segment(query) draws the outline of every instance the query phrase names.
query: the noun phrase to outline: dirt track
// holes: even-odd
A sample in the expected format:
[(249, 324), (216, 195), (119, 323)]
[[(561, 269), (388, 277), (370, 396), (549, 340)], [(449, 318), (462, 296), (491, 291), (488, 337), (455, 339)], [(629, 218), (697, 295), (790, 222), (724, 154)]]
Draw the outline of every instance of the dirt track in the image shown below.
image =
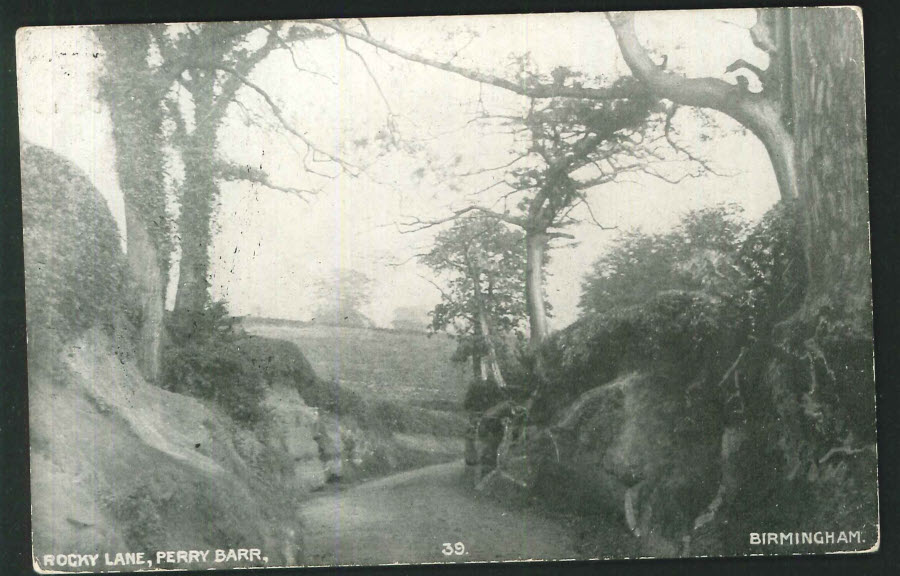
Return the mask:
[[(305, 562), (311, 565), (337, 565), (450, 562), (571, 558), (575, 556), (569, 534), (564, 526), (532, 511), (509, 508), (469, 487), (463, 479), (465, 465), (459, 462), (422, 468), (317, 497), (306, 503), (301, 511), (304, 522)], [(447, 556), (442, 553), (443, 544), (463, 542), (465, 554)]]

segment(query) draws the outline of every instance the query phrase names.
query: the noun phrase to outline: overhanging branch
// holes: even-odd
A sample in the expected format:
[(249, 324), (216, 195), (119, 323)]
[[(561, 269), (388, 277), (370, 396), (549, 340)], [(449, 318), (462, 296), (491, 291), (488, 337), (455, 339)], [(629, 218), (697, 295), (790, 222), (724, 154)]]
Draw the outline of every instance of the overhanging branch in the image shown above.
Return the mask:
[(432, 220), (422, 220), (416, 217), (408, 217), (408, 221), (401, 224), (409, 229), (400, 232), (405, 233), (415, 232), (434, 227), (450, 222), (468, 213), (475, 212), (479, 212), (487, 215), (512, 225), (522, 228), (526, 227), (525, 219), (498, 212), (479, 206), (473, 205), (453, 212), (452, 214), (446, 217)]
[(377, 39), (368, 34), (359, 33), (347, 28), (335, 21), (312, 20), (308, 23), (321, 25), (342, 34), (365, 42), (374, 47), (408, 60), (449, 72), (474, 81), (495, 86), (531, 98), (544, 98), (567, 97), (595, 100), (611, 100), (634, 97), (640, 93), (640, 88), (635, 86), (616, 86), (600, 88), (594, 88), (579, 86), (567, 86), (554, 83), (543, 83), (533, 80), (517, 82), (491, 74), (463, 67), (410, 52)]
[(633, 13), (608, 13), (607, 17), (614, 31), (624, 59), (634, 75), (648, 86), (657, 95), (668, 99), (677, 104), (717, 109), (727, 113), (740, 107), (741, 103), (754, 95), (738, 87), (716, 78), (692, 78), (667, 70), (653, 62), (649, 55), (640, 42), (635, 31)]
[(272, 190), (278, 191), (293, 195), (308, 203), (309, 199), (308, 197), (316, 194), (315, 190), (304, 189), (276, 184), (269, 180), (268, 176), (261, 170), (255, 169), (250, 166), (240, 166), (224, 161), (217, 161), (215, 164), (215, 169), (218, 176), (224, 180), (229, 181), (245, 181), (258, 184)]

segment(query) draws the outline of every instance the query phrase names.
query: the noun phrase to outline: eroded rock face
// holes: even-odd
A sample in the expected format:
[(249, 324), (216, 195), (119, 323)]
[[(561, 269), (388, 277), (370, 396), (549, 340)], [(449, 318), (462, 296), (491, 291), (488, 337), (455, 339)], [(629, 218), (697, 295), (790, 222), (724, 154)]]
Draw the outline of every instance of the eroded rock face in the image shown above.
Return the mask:
[(320, 457), (324, 465), (326, 478), (330, 481), (356, 480), (368, 474), (378, 456), (376, 452), (375, 439), (368, 436), (356, 423), (353, 418), (326, 413), (321, 413), (317, 425), (317, 438)]
[(690, 535), (694, 519), (713, 500), (719, 485), (719, 463), (720, 431), (699, 430), (695, 424), (695, 411), (704, 410), (702, 405), (690, 405), (685, 401), (684, 388), (664, 385), (650, 373), (631, 373), (586, 392), (561, 413), (551, 426), (530, 429), (527, 447), (533, 486), (540, 496), (559, 506), (577, 510), (579, 514), (601, 514), (606, 517), (614, 516), (638, 538), (641, 554), (660, 556), (679, 556), (684, 546), (684, 537)]
[(283, 473), (285, 479), (296, 491), (307, 492), (321, 488), (327, 479), (326, 470), (320, 457), (317, 439), (319, 424), (319, 410), (306, 405), (297, 390), (280, 386), (276, 386), (268, 391), (264, 404), (269, 411), (269, 417), (263, 430), (264, 439), (268, 445), (278, 447), (286, 456), (286, 468)]
[(122, 550), (204, 549), (228, 545), (257, 547), (266, 550), (270, 560), (280, 563), (302, 554), (301, 534), (289, 532), (298, 526), (291, 491), (261, 480), (255, 465), (244, 455), (230, 421), (198, 400), (163, 390), (145, 382), (132, 361), (118, 358), (112, 353), (119, 345), (95, 328), (69, 344), (61, 344), (59, 359), (37, 363), (40, 368), (30, 375), (29, 389), (32, 461), (32, 488), (34, 553), (38, 561), (46, 555), (75, 553), (84, 554)]

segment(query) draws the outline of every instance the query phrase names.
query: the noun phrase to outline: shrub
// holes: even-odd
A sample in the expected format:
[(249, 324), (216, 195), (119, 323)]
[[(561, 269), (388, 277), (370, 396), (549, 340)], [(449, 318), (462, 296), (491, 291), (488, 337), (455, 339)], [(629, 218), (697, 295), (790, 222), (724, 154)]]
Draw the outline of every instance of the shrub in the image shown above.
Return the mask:
[(259, 422), (265, 414), (263, 403), (265, 392), (264, 372), (254, 367), (240, 348), (240, 342), (246, 337), (242, 330), (235, 327), (235, 321), (228, 314), (223, 302), (215, 302), (198, 311), (174, 311), (167, 315), (167, 337), (162, 378), (163, 387), (169, 390), (213, 401), (220, 406), (236, 421), (253, 424)]
[(23, 220), (28, 331), (44, 328), (63, 334), (74, 335), (96, 324), (111, 330), (126, 315), (125, 296), (127, 292), (128, 276), (118, 229), (105, 200), (82, 172), (66, 160), (49, 150), (38, 146), (25, 144), (21, 152)]
[(805, 280), (794, 206), (779, 203), (752, 228), (739, 219), (740, 211), (729, 205), (688, 213), (677, 228), (666, 234), (650, 236), (638, 233), (625, 236), (611, 252), (600, 259), (585, 282), (581, 305), (585, 313), (575, 324), (551, 337), (542, 350), (548, 374), (548, 389), (541, 394), (547, 405), (540, 411), (545, 417), (577, 395), (610, 380), (625, 371), (651, 368), (667, 376), (661, 382), (688, 382), (704, 371), (706, 385), (718, 381), (745, 346), (752, 356), (765, 356), (756, 344), (769, 339), (775, 322), (800, 306), (805, 292)]

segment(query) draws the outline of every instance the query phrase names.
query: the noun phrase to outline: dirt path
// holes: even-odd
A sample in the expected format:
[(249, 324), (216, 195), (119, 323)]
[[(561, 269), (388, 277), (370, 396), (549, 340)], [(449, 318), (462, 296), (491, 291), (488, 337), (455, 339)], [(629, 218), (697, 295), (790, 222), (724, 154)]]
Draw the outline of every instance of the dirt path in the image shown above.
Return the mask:
[[(561, 559), (575, 557), (566, 527), (533, 511), (511, 509), (472, 489), (463, 481), (464, 465), (460, 462), (427, 467), (373, 481), (343, 491), (317, 497), (305, 504), (301, 511), (304, 522), (306, 561), (311, 565), (337, 565), (454, 562), (530, 559)], [(447, 556), (442, 553), (443, 543), (463, 542), (465, 554)]]

